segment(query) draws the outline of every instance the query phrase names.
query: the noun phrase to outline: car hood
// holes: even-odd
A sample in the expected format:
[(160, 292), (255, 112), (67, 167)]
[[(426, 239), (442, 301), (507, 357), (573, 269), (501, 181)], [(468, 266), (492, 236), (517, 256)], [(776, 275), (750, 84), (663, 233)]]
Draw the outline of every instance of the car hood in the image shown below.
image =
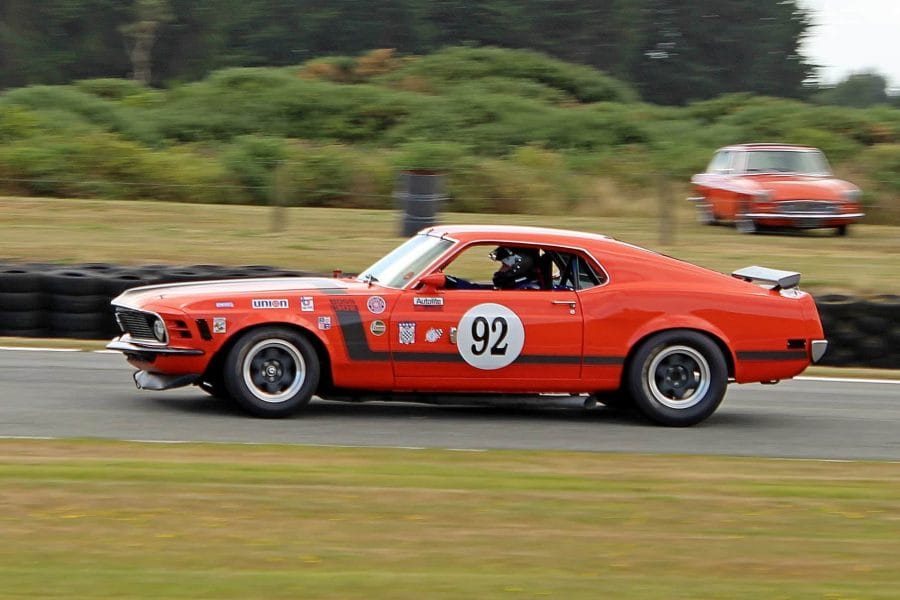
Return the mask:
[(332, 291), (366, 287), (366, 284), (351, 280), (320, 277), (284, 277), (282, 278), (255, 278), (152, 285), (133, 288), (125, 291), (112, 301), (115, 305), (137, 308), (149, 303), (163, 302), (174, 306), (178, 306), (209, 299), (218, 299), (224, 301), (249, 296), (266, 298), (276, 294), (284, 294), (307, 291)]
[(844, 192), (856, 189), (853, 185), (845, 181), (831, 177), (792, 175), (756, 175), (746, 179), (752, 181), (759, 190), (768, 191), (772, 194), (773, 200), (805, 199), (816, 200), (844, 200)]

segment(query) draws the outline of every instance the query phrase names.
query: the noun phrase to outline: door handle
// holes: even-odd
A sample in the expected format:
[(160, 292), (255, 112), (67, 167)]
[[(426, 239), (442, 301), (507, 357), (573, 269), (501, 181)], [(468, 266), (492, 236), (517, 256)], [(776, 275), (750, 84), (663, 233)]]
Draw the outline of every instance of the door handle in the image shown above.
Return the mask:
[(552, 300), (551, 303), (555, 305), (569, 305), (569, 314), (573, 315), (576, 314), (576, 308), (577, 302), (574, 300)]

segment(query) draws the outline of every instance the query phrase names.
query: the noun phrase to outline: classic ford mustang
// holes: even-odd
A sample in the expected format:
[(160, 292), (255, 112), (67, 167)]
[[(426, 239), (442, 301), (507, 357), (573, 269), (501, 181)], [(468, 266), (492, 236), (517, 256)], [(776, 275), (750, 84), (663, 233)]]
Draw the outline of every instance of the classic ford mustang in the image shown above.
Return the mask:
[(127, 290), (112, 301), (122, 334), (107, 345), (125, 354), (139, 388), (157, 390), (193, 384), (216, 396), (231, 398), (251, 414), (264, 417), (284, 417), (304, 407), (314, 395), (336, 399), (387, 399), (425, 401), (439, 397), (526, 396), (539, 400), (558, 393), (584, 396), (585, 403), (630, 404), (656, 423), (675, 426), (693, 425), (709, 417), (722, 401), (728, 382), (774, 382), (795, 376), (823, 355), (827, 345), (812, 296), (798, 289), (800, 274), (751, 266), (727, 276), (600, 235), (534, 227), (472, 226), (434, 226), (421, 231), (355, 277), (264, 278), (146, 286)]
[(778, 227), (808, 229), (817, 228), (834, 228), (839, 235), (846, 235), (848, 226), (858, 221), (864, 216), (859, 203), (861, 192), (855, 185), (834, 177), (823, 153), (816, 148), (782, 144), (742, 144), (721, 148), (716, 152), (705, 173), (694, 175), (692, 181), (698, 217), (702, 223), (713, 224), (722, 221), (733, 221), (739, 232), (752, 233), (763, 227)]

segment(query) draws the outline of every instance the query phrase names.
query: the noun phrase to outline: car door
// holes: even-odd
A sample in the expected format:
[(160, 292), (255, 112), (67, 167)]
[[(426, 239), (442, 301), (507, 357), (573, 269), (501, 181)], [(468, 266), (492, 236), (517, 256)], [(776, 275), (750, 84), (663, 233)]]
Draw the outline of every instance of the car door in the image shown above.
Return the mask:
[(583, 342), (583, 318), (576, 293), (571, 290), (424, 289), (407, 291), (400, 297), (390, 316), (390, 344), (395, 380), (399, 386), (426, 390), (555, 391), (560, 383), (577, 381), (581, 374)]

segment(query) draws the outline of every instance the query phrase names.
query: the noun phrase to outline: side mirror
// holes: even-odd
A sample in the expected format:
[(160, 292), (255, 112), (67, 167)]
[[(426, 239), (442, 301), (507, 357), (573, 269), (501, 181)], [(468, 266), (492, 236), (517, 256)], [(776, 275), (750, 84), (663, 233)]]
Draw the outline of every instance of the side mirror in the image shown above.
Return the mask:
[(441, 272), (435, 272), (425, 276), (420, 280), (421, 286), (418, 291), (421, 293), (433, 293), (438, 289), (443, 289), (446, 285), (446, 276)]

